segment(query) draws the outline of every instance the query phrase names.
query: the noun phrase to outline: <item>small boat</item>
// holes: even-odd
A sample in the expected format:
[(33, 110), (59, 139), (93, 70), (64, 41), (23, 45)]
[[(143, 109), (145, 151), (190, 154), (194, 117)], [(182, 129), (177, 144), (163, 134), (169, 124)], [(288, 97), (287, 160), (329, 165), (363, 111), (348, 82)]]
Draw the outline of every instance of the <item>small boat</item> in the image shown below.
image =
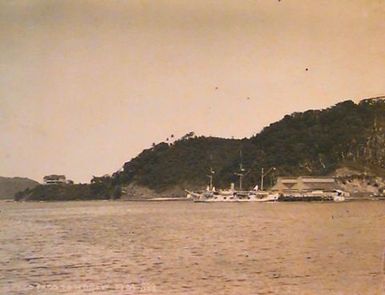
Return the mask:
[(338, 202), (342, 202), (346, 200), (345, 196), (346, 197), (349, 197), (349, 193), (339, 190), (335, 190), (333, 194), (333, 201)]
[(279, 195), (280, 194), (269, 193), (266, 195), (264, 195), (261, 197), (257, 194), (255, 198), (256, 199), (251, 198), (252, 201), (259, 202), (274, 202), (278, 201)]

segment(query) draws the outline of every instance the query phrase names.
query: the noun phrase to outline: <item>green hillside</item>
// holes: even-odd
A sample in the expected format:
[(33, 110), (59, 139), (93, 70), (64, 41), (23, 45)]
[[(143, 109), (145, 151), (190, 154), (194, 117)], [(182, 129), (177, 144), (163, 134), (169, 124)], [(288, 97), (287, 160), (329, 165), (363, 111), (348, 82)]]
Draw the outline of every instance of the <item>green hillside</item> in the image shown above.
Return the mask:
[(125, 163), (122, 170), (114, 173), (111, 177), (94, 178), (92, 182), (96, 199), (98, 194), (118, 197), (122, 188), (132, 185), (148, 188), (158, 193), (165, 192), (176, 187), (193, 189), (202, 188), (207, 184), (210, 167), (214, 170), (214, 185), (218, 187), (227, 187), (232, 181), (238, 185), (237, 173), (241, 160), (245, 171), (244, 188), (250, 188), (260, 183), (261, 168), (269, 169), (275, 167), (275, 171), (266, 177), (265, 182), (267, 186), (272, 185), (277, 175), (326, 175), (332, 173), (336, 168), (345, 166), (385, 177), (385, 101), (381, 99), (366, 99), (357, 104), (352, 101), (345, 101), (324, 110), (311, 110), (301, 113), (293, 113), (263, 129), (260, 133), (246, 139), (227, 139), (212, 137), (195, 136), (193, 132), (172, 143), (163, 142), (145, 150), (136, 157)]
[(175, 185), (182, 185), (186, 187), (198, 187), (207, 184), (207, 176), (210, 166), (215, 170), (214, 183), (218, 186), (228, 186), (230, 182), (237, 182), (237, 176), (233, 174), (239, 170), (240, 156), (242, 150), (242, 163), (248, 174), (244, 177), (245, 185), (249, 187), (259, 183), (261, 168), (277, 167), (276, 171), (268, 177), (267, 184), (272, 183), (274, 177), (278, 175), (325, 175), (334, 171), (340, 165), (352, 165), (364, 169), (376, 169), (378, 173), (383, 173), (382, 169), (385, 165), (385, 102), (381, 99), (368, 99), (356, 104), (351, 101), (346, 101), (324, 110), (310, 110), (303, 113), (293, 113), (263, 129), (262, 132), (248, 139), (238, 140), (207, 137), (197, 137), (191, 134), (177, 141), (173, 144), (161, 143), (150, 149), (144, 151), (135, 158), (125, 164), (123, 171), (114, 174), (113, 179), (120, 184), (128, 184), (132, 182), (160, 191)]

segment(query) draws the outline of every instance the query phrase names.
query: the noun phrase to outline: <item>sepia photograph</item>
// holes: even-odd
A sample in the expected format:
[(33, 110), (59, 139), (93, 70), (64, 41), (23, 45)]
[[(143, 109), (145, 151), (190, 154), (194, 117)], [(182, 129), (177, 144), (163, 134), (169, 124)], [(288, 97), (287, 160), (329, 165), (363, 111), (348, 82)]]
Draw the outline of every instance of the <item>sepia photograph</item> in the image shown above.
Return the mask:
[(385, 0), (66, 0), (0, 0), (0, 295), (83, 295), (88, 294), (119, 295), (385, 295)]

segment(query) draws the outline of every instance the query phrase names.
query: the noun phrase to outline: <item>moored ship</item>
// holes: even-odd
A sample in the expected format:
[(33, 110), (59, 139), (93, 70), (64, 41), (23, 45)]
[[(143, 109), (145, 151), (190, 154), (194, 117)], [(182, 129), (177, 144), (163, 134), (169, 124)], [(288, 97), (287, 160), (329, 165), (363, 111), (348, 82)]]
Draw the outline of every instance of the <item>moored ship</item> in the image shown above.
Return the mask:
[(247, 191), (243, 190), (242, 185), (243, 177), (247, 175), (250, 171), (246, 172), (246, 174), (242, 164), (242, 153), (240, 150), (240, 160), (239, 172), (233, 173), (239, 177), (239, 190), (235, 189), (234, 183), (232, 183), (230, 189), (226, 190), (216, 190), (213, 186), (213, 176), (215, 172), (210, 166), (210, 171), (208, 176), (209, 180), (209, 184), (205, 191), (198, 192), (194, 192), (186, 190), (187, 194), (187, 198), (191, 199), (195, 202), (273, 202), (278, 200), (280, 194), (274, 193), (270, 193), (263, 190), (263, 179), (270, 171), (274, 171), (276, 169), (274, 167), (270, 168), (266, 174), (262, 167), (261, 182), (261, 191), (257, 184), (252, 191)]
[(228, 190), (221, 190), (217, 191), (214, 189), (212, 190), (207, 190), (203, 192), (193, 192), (186, 190), (189, 197), (193, 199), (194, 202), (271, 202), (278, 201), (279, 195), (266, 192), (251, 190), (253, 191), (237, 191), (232, 189)]

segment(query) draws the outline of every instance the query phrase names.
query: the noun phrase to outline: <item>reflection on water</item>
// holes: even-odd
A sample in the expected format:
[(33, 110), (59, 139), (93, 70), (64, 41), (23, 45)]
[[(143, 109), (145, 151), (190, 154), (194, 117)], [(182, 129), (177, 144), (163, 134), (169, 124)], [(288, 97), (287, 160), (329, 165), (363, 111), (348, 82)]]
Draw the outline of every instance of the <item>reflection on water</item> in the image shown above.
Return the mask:
[(384, 294), (385, 202), (327, 203), (290, 203), (262, 204), (248, 203), (236, 204), (216, 203), (212, 204), (183, 202), (97, 202), (37, 203), (0, 203), (0, 294), (192, 294)]

